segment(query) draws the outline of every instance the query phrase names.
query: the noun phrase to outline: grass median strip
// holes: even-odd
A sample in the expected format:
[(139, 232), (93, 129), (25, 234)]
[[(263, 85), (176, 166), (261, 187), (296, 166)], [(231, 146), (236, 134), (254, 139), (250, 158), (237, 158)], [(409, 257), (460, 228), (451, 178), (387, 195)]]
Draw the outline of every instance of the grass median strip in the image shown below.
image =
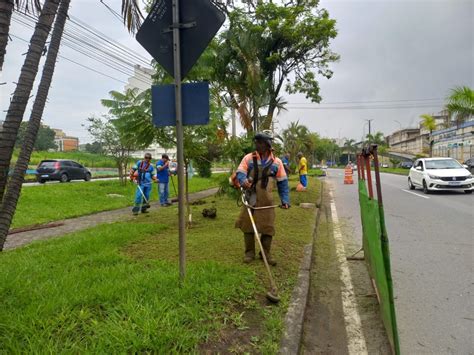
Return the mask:
[[(23, 188), (13, 222), (12, 228), (16, 228), (55, 221), (124, 207), (133, 205), (135, 189), (135, 185), (128, 183), (124, 186), (118, 181), (104, 181), (73, 183), (53, 184)], [(210, 178), (193, 177), (189, 182), (190, 192), (195, 192), (218, 186), (219, 175), (215, 174)], [(158, 194), (157, 185), (154, 183), (151, 197), (151, 201), (158, 200)], [(176, 196), (170, 181), (170, 197)]]
[[(33, 243), (27, 247), (0, 254), (0, 264), (3, 270), (0, 276), (0, 349), (7, 352), (61, 352), (66, 349), (72, 352), (192, 352), (209, 350), (247, 352), (276, 352), (283, 323), (283, 317), (296, 279), (304, 245), (309, 242), (314, 224), (314, 210), (295, 207), (301, 202), (316, 202), (319, 191), (319, 181), (310, 178), (310, 192), (291, 195), (293, 206), (289, 211), (277, 210), (277, 234), (272, 245), (273, 254), (279, 263), (273, 270), (281, 291), (282, 301), (278, 307), (267, 305), (264, 294), (268, 283), (262, 263), (257, 260), (248, 266), (242, 263), (243, 243), (240, 231), (234, 228), (234, 221), (239, 211), (236, 201), (224, 196), (207, 198), (204, 205), (192, 206), (195, 224), (187, 233), (187, 278), (182, 288), (178, 285), (177, 209), (174, 207), (139, 216), (134, 223), (119, 223), (97, 227), (54, 240)], [(217, 208), (217, 218), (213, 220), (202, 217), (200, 211), (211, 206)]]

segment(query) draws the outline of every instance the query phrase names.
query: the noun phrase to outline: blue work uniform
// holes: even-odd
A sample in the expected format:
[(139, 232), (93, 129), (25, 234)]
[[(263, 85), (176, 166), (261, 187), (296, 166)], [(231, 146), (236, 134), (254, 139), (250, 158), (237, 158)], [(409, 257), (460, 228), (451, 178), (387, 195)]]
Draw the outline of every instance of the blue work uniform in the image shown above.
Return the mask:
[(165, 160), (161, 159), (156, 163), (157, 173), (157, 178), (159, 182), (159, 190), (158, 188), (160, 205), (164, 205), (168, 204), (169, 188), (169, 176), (170, 172), (169, 165), (169, 161), (167, 165)]
[(149, 208), (148, 202), (149, 202), (152, 185), (154, 174), (154, 169), (151, 163), (144, 161), (138, 161), (135, 166), (132, 167), (133, 171), (138, 173), (137, 180), (137, 187), (135, 195), (135, 205), (133, 209), (134, 212), (137, 212), (141, 205), (142, 212), (146, 211), (146, 208)]

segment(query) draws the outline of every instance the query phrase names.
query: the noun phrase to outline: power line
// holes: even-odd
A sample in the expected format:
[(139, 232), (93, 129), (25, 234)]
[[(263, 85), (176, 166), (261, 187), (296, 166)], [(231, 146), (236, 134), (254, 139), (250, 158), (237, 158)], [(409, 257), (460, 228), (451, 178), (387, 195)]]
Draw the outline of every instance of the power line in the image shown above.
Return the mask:
[[(128, 84), (128, 83), (108, 75), (97, 70), (80, 63), (61, 55), (58, 55), (58, 57), (60, 57), (75, 64), (91, 71), (122, 83), (124, 84)], [(24, 42), (29, 43), (27, 40), (15, 35), (16, 34), (10, 33), (10, 37), (11, 36), (20, 40)]]
[[(116, 41), (112, 39), (103, 33), (84, 22), (78, 18), (70, 15), (68, 21), (68, 25), (65, 30), (67, 32), (71, 30), (81, 33), (81, 35), (88, 37), (89, 35), (88, 39), (98, 40), (103, 41), (106, 45), (110, 47), (114, 47), (113, 50), (118, 50), (130, 58), (133, 58), (133, 60), (141, 61), (145, 65), (150, 65), (150, 59), (147, 58), (135, 52)], [(14, 13), (27, 18), (31, 20), (35, 24), (37, 23), (38, 17), (26, 12), (24, 11), (18, 11)], [(91, 39), (90, 35), (95, 36)]]
[[(82, 34), (80, 32), (70, 31), (65, 31), (63, 38), (63, 45), (76, 51), (81, 54), (98, 62), (110, 68), (128, 76), (134, 76), (139, 81), (146, 85), (151, 85), (152, 81), (150, 77), (145, 74), (135, 70), (135, 64), (128, 62), (129, 58), (124, 58), (119, 55), (121, 54), (115, 55), (110, 53), (111, 48), (102, 48), (102, 44), (95, 39), (91, 42), (89, 36), (85, 39), (81, 39)], [(16, 22), (30, 28), (34, 28), (34, 19), (30, 16), (22, 17), (22, 19), (13, 17)], [(33, 24), (27, 21), (33, 21)], [(127, 69), (124, 65), (129, 67)]]
[(415, 105), (405, 106), (401, 105), (397, 106), (388, 106), (390, 105), (384, 106), (356, 106), (336, 107), (338, 106), (332, 107), (303, 107), (289, 105), (285, 107), (287, 108), (306, 110), (343, 110), (352, 109), (350, 110), (359, 109), (363, 110), (382, 109), (400, 109), (423, 108), (435, 108), (440, 106), (439, 104), (435, 104), (431, 105), (421, 104), (423, 105)]
[(311, 102), (295, 103), (291, 103), (289, 104), (296, 105), (319, 105), (340, 104), (359, 104), (382, 103), (386, 103), (407, 102), (430, 101), (443, 101), (446, 99), (440, 98), (425, 98), (421, 99), (411, 99), (389, 100), (385, 100), (363, 101), (357, 101), (335, 102), (329, 102), (315, 103)]

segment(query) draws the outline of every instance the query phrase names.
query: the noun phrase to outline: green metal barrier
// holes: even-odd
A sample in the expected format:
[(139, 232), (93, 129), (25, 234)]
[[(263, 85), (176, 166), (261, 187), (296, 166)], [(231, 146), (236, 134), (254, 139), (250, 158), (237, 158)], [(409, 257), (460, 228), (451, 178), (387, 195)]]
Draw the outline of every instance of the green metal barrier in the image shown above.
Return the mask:
[[(371, 187), (367, 191), (367, 183), (371, 184), (370, 169), (370, 162), (368, 154), (360, 154), (358, 161), (358, 172), (359, 178), (358, 182), (359, 198), (362, 226), (363, 236), (363, 244), (364, 256), (369, 269), (369, 273), (377, 293), (377, 297), (379, 302), (382, 318), (392, 349), (395, 354), (400, 354), (400, 350), (393, 293), (393, 286), (391, 274), (389, 247), (389, 243), (385, 223), (383, 207), (381, 203), (381, 187), (377, 185), (377, 193), (380, 194), (379, 201), (370, 196), (373, 192)], [(380, 179), (377, 168), (376, 170), (376, 184), (380, 184)], [(377, 153), (375, 146), (375, 152), (371, 150), (371, 154)], [(368, 177), (367, 182), (364, 176)]]

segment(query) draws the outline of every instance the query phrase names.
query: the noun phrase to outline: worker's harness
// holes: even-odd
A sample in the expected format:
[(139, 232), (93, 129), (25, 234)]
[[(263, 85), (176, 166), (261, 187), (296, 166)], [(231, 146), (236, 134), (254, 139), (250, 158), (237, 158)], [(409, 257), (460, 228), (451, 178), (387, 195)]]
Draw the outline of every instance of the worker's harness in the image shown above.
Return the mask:
[(137, 169), (138, 173), (137, 180), (138, 184), (141, 184), (142, 181), (145, 181), (145, 176), (149, 169), (151, 164), (145, 161), (140, 161), (140, 164), (139, 164)]
[[(247, 176), (247, 178), (249, 178), (251, 174), (251, 173), (253, 169), (252, 184), (252, 189), (254, 189), (258, 183), (259, 173), (257, 156), (257, 152), (253, 152), (252, 155), (253, 165), (252, 169), (249, 169)], [(266, 189), (269, 180), (269, 176), (268, 172), (272, 166), (273, 162), (273, 159), (270, 159), (265, 166), (262, 171), (261, 184), (262, 189)]]

